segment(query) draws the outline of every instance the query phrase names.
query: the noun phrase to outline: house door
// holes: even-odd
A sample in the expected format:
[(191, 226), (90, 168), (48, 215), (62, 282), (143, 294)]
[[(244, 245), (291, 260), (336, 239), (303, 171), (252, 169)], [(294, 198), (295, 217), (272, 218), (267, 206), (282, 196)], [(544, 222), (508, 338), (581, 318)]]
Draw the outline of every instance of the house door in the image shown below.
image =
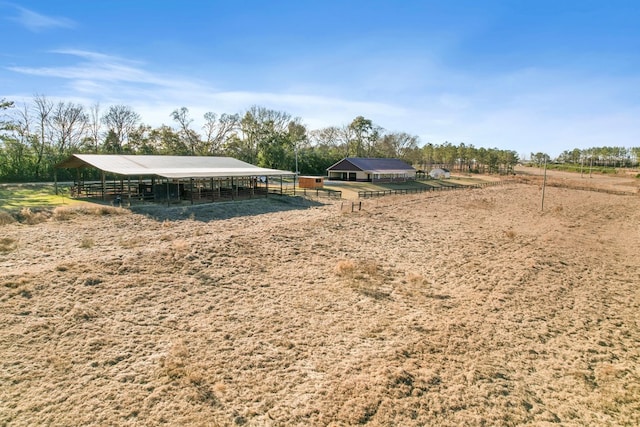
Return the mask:
[(352, 172), (351, 173), (350, 171), (348, 180), (351, 181), (356, 181), (356, 173)]

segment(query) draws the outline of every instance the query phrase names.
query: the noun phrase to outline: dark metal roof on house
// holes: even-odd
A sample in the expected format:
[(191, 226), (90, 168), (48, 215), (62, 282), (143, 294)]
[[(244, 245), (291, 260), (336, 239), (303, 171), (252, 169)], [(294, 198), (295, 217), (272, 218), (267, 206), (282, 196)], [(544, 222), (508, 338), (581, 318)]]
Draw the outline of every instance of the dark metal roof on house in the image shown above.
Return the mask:
[(367, 158), (349, 157), (338, 162), (327, 169), (329, 171), (361, 171), (377, 173), (397, 173), (410, 171), (414, 171), (415, 169), (405, 162), (399, 159), (389, 158)]
[(130, 155), (107, 155), (75, 154), (56, 166), (60, 168), (71, 168), (94, 167), (103, 171), (125, 176), (147, 176), (154, 175), (169, 178), (227, 177), (236, 176), (261, 176), (294, 175), (293, 172), (258, 167), (248, 163), (229, 157), (197, 156)]

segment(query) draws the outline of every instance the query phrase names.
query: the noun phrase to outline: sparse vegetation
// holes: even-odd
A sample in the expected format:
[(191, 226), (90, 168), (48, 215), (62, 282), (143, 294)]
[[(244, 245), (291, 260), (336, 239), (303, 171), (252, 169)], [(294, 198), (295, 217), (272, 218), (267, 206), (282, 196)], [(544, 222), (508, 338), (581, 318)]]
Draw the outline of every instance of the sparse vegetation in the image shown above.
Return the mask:
[[(337, 206), (270, 205), (268, 200), (232, 205), (204, 206), (188, 211), (159, 208), (143, 212), (62, 209), (49, 212), (54, 219), (28, 226), (17, 222), (3, 225), (0, 240), (0, 329), (0, 425), (326, 425), (543, 425), (553, 423), (583, 425), (638, 425), (640, 386), (637, 315), (640, 296), (637, 284), (640, 208), (639, 197), (547, 187), (544, 213), (540, 212), (538, 186), (516, 184), (466, 192), (430, 193), (366, 201), (365, 211), (341, 216)], [(84, 240), (97, 243), (91, 251), (81, 246)]]
[(1, 226), (13, 223), (16, 221), (14, 217), (10, 214), (9, 213), (4, 211), (0, 211), (0, 226)]
[(81, 241), (80, 246), (82, 248), (92, 248), (95, 244), (95, 243), (94, 239), (88, 236), (84, 236)]
[(17, 247), (17, 242), (15, 239), (8, 237), (3, 237), (1, 238), (0, 239), (0, 253), (8, 253), (14, 251)]

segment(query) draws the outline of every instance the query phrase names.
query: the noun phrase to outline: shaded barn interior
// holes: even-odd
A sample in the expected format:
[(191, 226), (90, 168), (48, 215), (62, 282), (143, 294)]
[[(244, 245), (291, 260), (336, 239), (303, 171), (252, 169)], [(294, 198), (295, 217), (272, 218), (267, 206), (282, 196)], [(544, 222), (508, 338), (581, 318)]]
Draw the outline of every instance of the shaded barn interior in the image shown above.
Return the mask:
[[(95, 199), (110, 202), (114, 204), (153, 202), (170, 204), (185, 201), (196, 203), (243, 199), (257, 197), (266, 197), (269, 193), (283, 194), (284, 178), (295, 176), (293, 172), (258, 167), (236, 159), (227, 157), (195, 156), (96, 155), (90, 154), (76, 154), (55, 166), (59, 168), (77, 169), (77, 173), (71, 189), (71, 197)], [(89, 169), (99, 170), (100, 180), (95, 180), (95, 173), (85, 173)]]

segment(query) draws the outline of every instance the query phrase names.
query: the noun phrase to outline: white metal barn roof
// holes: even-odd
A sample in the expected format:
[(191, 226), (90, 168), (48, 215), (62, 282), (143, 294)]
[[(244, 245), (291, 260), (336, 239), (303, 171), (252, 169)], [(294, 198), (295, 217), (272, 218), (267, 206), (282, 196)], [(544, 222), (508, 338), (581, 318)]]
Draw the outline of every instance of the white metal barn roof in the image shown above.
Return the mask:
[(137, 176), (154, 175), (169, 178), (196, 178), (246, 176), (273, 176), (294, 175), (294, 172), (259, 167), (230, 157), (196, 156), (131, 155), (108, 155), (86, 154), (75, 154), (56, 166), (60, 168), (70, 168), (93, 167), (109, 173), (126, 176)]

